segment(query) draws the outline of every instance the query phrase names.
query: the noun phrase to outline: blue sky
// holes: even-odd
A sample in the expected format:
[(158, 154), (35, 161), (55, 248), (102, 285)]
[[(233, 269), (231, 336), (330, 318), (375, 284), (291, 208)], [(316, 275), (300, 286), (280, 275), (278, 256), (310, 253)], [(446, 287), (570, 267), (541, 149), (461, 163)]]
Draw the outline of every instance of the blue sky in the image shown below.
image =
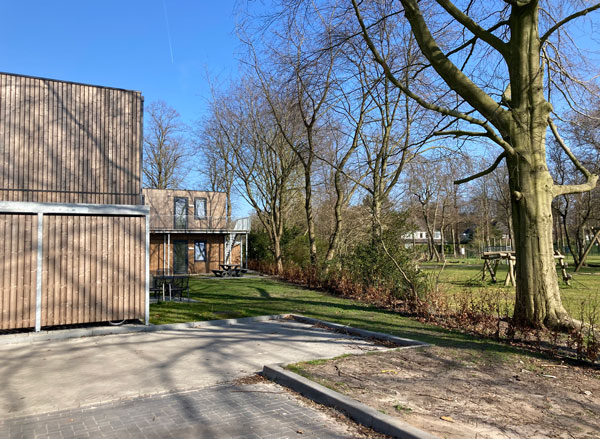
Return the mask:
[[(185, 123), (192, 123), (203, 116), (210, 93), (207, 78), (226, 80), (237, 75), (237, 53), (240, 46), (235, 34), (235, 0), (124, 0), (80, 1), (66, 0), (0, 0), (2, 7), (2, 25), (0, 29), (0, 71), (136, 90), (142, 91), (146, 104), (158, 100), (163, 100), (178, 111)], [(250, 208), (240, 199), (236, 199), (238, 213), (245, 214)], [(193, 175), (185, 186), (192, 188), (203, 187)]]
[(142, 0), (110, 0), (94, 1), (48, 0), (12, 1), (4, 0), (2, 4), (2, 25), (0, 29), (0, 71), (23, 74), (138, 90), (142, 91), (146, 101), (163, 100), (178, 110), (186, 122), (196, 120), (202, 115), (209, 92), (206, 82), (206, 72), (215, 77), (226, 78), (235, 74), (237, 67), (235, 55), (238, 44), (235, 35), (234, 1)]

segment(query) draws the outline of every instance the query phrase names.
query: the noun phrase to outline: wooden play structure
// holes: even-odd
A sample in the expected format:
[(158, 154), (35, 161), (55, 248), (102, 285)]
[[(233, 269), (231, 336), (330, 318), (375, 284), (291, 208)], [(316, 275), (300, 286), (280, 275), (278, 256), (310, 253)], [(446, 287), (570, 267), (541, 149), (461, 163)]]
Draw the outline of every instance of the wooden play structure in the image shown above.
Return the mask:
[(579, 263), (576, 267), (574, 272), (578, 272), (585, 263), (585, 261), (591, 250), (595, 244), (596, 243), (600, 244), (600, 227), (596, 228), (593, 228), (594, 235), (588, 246), (587, 246)]
[[(514, 251), (491, 251), (489, 252), (483, 252), (482, 257), (484, 262), (482, 272), (482, 281), (485, 280), (486, 270), (491, 275), (492, 282), (497, 283), (497, 278), (496, 274), (498, 266), (502, 260), (507, 261), (508, 266), (508, 270), (504, 285), (507, 286), (509, 285), (516, 286), (515, 268), (516, 258)], [(555, 251), (554, 257), (558, 262), (561, 268), (562, 278), (567, 285), (570, 285), (570, 280), (572, 276), (566, 271), (568, 265), (565, 261), (565, 256), (559, 252)]]

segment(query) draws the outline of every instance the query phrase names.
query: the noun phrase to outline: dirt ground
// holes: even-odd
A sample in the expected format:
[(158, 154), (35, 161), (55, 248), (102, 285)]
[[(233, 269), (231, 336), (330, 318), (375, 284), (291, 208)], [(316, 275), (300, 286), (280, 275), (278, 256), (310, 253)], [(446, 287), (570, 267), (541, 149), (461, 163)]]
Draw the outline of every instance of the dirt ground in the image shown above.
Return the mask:
[(600, 438), (600, 370), (586, 367), (573, 366), (525, 355), (511, 355), (501, 359), (491, 356), (484, 351), (463, 350), (456, 348), (429, 347), (382, 352), (299, 365), (302, 372), (315, 381), (348, 395), (380, 411), (399, 418), (416, 427), (445, 438)]

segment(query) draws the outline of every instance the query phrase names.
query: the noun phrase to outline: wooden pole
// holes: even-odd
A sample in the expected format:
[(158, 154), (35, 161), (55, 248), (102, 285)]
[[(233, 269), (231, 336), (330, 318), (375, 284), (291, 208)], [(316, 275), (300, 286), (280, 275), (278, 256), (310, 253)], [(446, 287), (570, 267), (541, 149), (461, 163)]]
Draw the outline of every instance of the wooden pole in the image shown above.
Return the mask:
[(595, 233), (594, 236), (585, 250), (581, 259), (574, 271), (578, 272), (583, 265), (595, 242), (598, 241), (600, 244), (600, 228), (598, 228)]

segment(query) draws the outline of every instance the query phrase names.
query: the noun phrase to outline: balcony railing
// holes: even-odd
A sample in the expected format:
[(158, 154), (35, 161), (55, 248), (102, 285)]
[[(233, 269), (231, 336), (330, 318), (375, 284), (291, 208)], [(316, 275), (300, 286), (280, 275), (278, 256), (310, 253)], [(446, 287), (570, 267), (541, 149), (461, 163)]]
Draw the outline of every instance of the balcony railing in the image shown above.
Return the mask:
[(250, 231), (250, 217), (238, 218), (216, 217), (210, 217), (196, 218), (190, 215), (186, 216), (168, 215), (154, 215), (150, 214), (150, 229), (153, 231), (167, 231), (178, 232), (183, 231), (208, 232), (234, 232), (245, 233)]

